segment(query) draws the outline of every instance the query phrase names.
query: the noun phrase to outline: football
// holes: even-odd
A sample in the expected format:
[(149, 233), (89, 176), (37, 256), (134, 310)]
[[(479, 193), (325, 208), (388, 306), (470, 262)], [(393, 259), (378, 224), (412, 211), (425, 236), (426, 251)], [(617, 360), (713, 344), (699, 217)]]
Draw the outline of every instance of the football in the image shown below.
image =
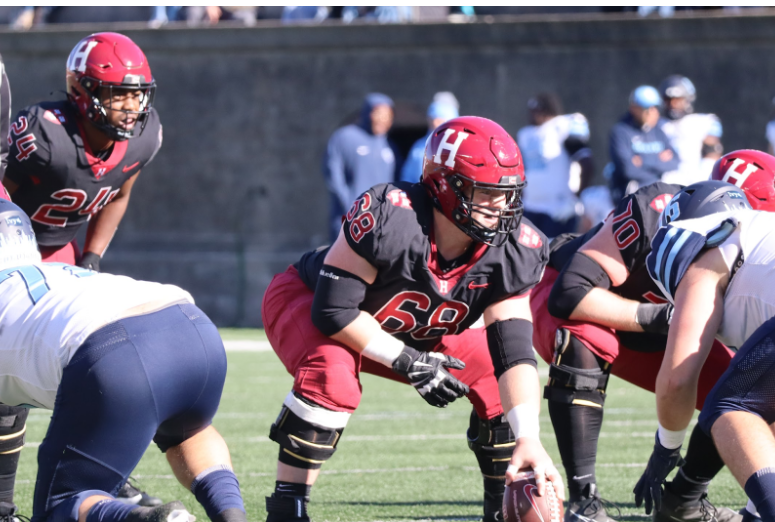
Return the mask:
[(539, 496), (533, 471), (525, 471), (517, 474), (517, 478), (506, 488), (503, 499), (503, 511), (504, 519), (509, 522), (562, 522), (564, 514), (562, 502), (558, 498), (551, 482), (547, 482), (545, 496)]

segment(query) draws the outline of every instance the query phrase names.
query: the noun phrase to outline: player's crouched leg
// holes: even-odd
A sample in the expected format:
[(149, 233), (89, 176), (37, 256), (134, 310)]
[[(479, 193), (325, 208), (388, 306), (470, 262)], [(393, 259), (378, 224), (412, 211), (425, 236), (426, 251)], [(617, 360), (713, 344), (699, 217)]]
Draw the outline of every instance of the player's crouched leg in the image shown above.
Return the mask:
[[(773, 370), (775, 366), (775, 317), (763, 324), (740, 349), (705, 401), (698, 423), (705, 432), (711, 434), (724, 461), (740, 484), (745, 490), (763, 520), (775, 520), (775, 439), (772, 428), (775, 424), (775, 388), (773, 384)], [(752, 518), (749, 506), (747, 519)]]
[(514, 436), (503, 414), (497, 382), (487, 342), (487, 334), (485, 328), (470, 328), (459, 335), (443, 336), (441, 344), (440, 352), (464, 361), (467, 366), (462, 370), (452, 370), (453, 375), (471, 388), (468, 397), (474, 407), (467, 432), (468, 445), (476, 457), (483, 479), (484, 494), (483, 509), (483, 522), (503, 521), (502, 502), (505, 486), (505, 474), (516, 444)]
[(475, 453), (484, 482), (484, 515), (483, 522), (495, 522), (499, 520), (503, 520), (501, 512), (505, 487), (505, 479), (506, 471), (516, 444), (514, 435), (503, 414), (489, 420), (481, 418), (472, 410), (467, 437), (469, 448)]
[(28, 408), (10, 406), (0, 404), (0, 520), (4, 511), (15, 511), (14, 498), (14, 483), (20, 454), (24, 444), (26, 429), (26, 421), (28, 414)]
[(577, 518), (606, 522), (610, 521), (597, 491), (595, 469), (598, 440), (602, 423), (607, 384), (610, 373), (610, 365), (594, 353), (569, 330), (558, 328), (556, 332), (555, 355), (549, 371), (549, 381), (544, 391), (544, 396), (548, 401), (548, 408), (567, 478), (569, 491), (569, 504), (566, 514), (566, 520)]
[(271, 496), (266, 498), (267, 522), (278, 522), (288, 520), (308, 521), (307, 506), (310, 499), (310, 492), (318, 471), (325, 462), (332, 457), (351, 414), (347, 412), (332, 411), (313, 403), (295, 392), (290, 392), (284, 401), (280, 414), (270, 430), (270, 439), (280, 444), (278, 474), (275, 491)]
[(93, 333), (78, 349), (64, 370), (55, 402), (51, 423), (38, 452), (38, 469), (32, 518), (36, 522), (191, 522), (193, 518), (179, 501), (155, 508), (138, 507), (115, 500), (116, 492), (143, 455), (150, 441), (154, 440), (167, 457), (178, 480), (193, 492), (213, 522), (245, 522), (246, 517), (237, 479), (232, 470), (229, 454), (224, 441), (211, 425), (220, 400), (226, 373), (226, 355), (216, 327), (196, 306), (186, 304), (170, 306), (159, 311), (114, 322)]

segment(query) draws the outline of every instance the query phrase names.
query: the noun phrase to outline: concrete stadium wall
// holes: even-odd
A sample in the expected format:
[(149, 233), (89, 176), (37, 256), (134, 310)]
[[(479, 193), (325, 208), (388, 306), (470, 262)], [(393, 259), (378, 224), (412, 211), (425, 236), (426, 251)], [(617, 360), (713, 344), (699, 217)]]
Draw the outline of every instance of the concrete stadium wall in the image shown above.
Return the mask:
[[(147, 53), (159, 86), (156, 102), (164, 127), (164, 145), (154, 162), (140, 175), (128, 213), (103, 262), (106, 270), (139, 278), (179, 284), (193, 293), (199, 305), (220, 325), (260, 326), (261, 297), (273, 274), (295, 261), (301, 252), (325, 242), (328, 199), (320, 171), (322, 153), (330, 133), (359, 106), (364, 93), (381, 90), (398, 100), (424, 108), (435, 91), (452, 90), (460, 99), (463, 112), (493, 118), (513, 133), (526, 122), (525, 104), (530, 95), (542, 90), (557, 91), (568, 111), (581, 111), (590, 119), (593, 149), (600, 169), (608, 160), (607, 133), (626, 108), (627, 93), (641, 83), (657, 84), (667, 74), (680, 73), (692, 78), (698, 89), (697, 110), (717, 113), (723, 121), (726, 148), (765, 148), (764, 132), (775, 84), (775, 16), (693, 16), (659, 19), (586, 15), (582, 18), (528, 17), (464, 24), (386, 26), (364, 25), (338, 26), (172, 28), (149, 31), (137, 25), (111, 26), (133, 38)], [(66, 54), (81, 37), (100, 28), (80, 26), (23, 33), (0, 32), (0, 47), (12, 86), (14, 109), (62, 94)]]

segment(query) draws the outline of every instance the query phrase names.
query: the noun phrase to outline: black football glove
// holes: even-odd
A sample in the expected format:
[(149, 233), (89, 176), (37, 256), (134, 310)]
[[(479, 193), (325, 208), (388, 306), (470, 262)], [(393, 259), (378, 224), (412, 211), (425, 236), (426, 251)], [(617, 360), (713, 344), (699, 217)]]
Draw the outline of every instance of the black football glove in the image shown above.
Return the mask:
[(651, 514), (652, 508), (652, 503), (658, 512), (661, 507), (662, 486), (670, 472), (678, 465), (682, 463), (682, 459), (680, 453), (680, 446), (675, 449), (667, 449), (660, 442), (657, 433), (653, 452), (647, 464), (646, 469), (633, 490), (636, 506), (639, 508), (645, 499), (645, 514)]
[(408, 379), (422, 397), (431, 405), (442, 408), (457, 399), (469, 393), (469, 387), (457, 379), (448, 372), (447, 368), (461, 370), (465, 368), (465, 363), (453, 357), (434, 352), (422, 352), (405, 345), (402, 352), (392, 365), (394, 371)]
[(637, 323), (643, 328), (644, 332), (652, 333), (667, 334), (668, 332), (674, 309), (673, 305), (668, 303), (661, 304), (640, 303), (637, 308), (636, 317)]
[(101, 258), (98, 254), (91, 252), (85, 252), (77, 266), (99, 272), (100, 268), (99, 265)]

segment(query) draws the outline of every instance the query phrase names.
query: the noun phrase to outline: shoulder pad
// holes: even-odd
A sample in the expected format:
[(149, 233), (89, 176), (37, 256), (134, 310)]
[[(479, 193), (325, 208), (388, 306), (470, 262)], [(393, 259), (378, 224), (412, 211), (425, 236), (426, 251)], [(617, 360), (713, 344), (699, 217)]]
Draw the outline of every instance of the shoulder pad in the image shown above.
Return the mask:
[(723, 215), (712, 215), (705, 218), (716, 218), (711, 220), (701, 218), (697, 219), (675, 222), (659, 229), (651, 244), (652, 249), (647, 258), (647, 269), (650, 276), (668, 299), (673, 303), (675, 293), (680, 282), (690, 265), (701, 251), (710, 248), (716, 248), (725, 242), (737, 228), (738, 222), (735, 218)]

